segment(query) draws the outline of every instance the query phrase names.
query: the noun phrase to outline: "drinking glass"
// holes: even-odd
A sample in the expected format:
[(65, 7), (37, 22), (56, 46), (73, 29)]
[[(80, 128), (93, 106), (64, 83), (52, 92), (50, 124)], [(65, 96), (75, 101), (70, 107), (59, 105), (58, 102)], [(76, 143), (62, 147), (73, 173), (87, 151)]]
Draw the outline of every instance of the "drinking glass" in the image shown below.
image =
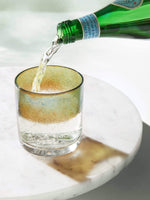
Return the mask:
[(59, 66), (47, 66), (45, 74), (40, 87), (40, 92), (32, 92), (32, 84), (37, 71), (37, 67), (30, 68), (23, 71), (17, 75), (15, 79), (17, 106), (18, 130), (19, 134), (19, 138), (21, 143), (26, 150), (34, 154), (42, 156), (56, 156), (66, 154), (75, 150), (80, 141), (82, 130), (82, 112), (83, 90), (83, 77), (80, 73), (73, 69), (67, 67)]

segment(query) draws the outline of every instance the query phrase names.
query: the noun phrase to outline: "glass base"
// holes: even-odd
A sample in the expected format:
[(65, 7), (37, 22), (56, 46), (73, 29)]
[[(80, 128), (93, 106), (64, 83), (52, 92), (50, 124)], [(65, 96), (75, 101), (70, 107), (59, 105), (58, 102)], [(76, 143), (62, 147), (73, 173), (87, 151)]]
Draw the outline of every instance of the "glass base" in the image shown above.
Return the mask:
[(53, 149), (51, 148), (44, 148), (42, 149), (38, 147), (38, 148), (31, 146), (25, 143), (22, 143), (21, 141), (21, 143), (25, 150), (26, 150), (31, 153), (35, 155), (42, 156), (58, 156), (67, 154), (72, 152), (75, 151), (75, 150), (79, 144), (81, 140), (81, 136), (80, 139), (79, 137), (77, 141), (72, 144), (68, 146), (66, 146), (62, 148)]

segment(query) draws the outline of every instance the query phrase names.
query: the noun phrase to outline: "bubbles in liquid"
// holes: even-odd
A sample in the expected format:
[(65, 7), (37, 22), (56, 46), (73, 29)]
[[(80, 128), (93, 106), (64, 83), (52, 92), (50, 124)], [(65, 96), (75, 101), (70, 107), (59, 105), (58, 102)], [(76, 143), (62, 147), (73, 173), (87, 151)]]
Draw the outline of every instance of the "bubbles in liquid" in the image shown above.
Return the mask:
[(44, 53), (39, 66), (37, 70), (37, 72), (32, 85), (32, 91), (35, 92), (40, 92), (40, 86), (45, 73), (47, 64), (52, 57), (58, 50), (60, 47), (62, 45), (58, 43), (58, 41), (59, 39), (57, 35), (52, 43), (51, 47)]

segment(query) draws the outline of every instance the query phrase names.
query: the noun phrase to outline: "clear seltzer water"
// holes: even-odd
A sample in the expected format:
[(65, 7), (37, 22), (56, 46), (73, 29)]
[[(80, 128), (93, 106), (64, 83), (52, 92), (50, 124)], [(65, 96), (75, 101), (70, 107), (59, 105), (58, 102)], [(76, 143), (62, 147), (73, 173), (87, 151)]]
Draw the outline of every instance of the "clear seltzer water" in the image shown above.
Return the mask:
[[(81, 107), (80, 102), (82, 105), (82, 91), (81, 87), (83, 80), (81, 75), (77, 72), (75, 70), (58, 66), (53, 66), (53, 70), (59, 70), (59, 77), (56, 77), (57, 80), (61, 79), (61, 83), (64, 82), (61, 74), (63, 73), (63, 77), (67, 80), (67, 86), (68, 84), (68, 79), (72, 73), (77, 78), (76, 83), (79, 88), (74, 89), (69, 92), (69, 97), (66, 89), (66, 91), (50, 88), (42, 90), (40, 87), (43, 79), (46, 82), (43, 78), (46, 72), (47, 77), (49, 77), (48, 70), (46, 71), (46, 67), (50, 69), (50, 75), (55, 83), (55, 77), (53, 77), (51, 73), (52, 66), (47, 66), (47, 64), (53, 55), (57, 52), (61, 45), (57, 43), (57, 38), (52, 42), (52, 46), (44, 54), (41, 60), (40, 66), (37, 69), (35, 68), (31, 70), (37, 70), (35, 78), (32, 85), (32, 92), (28, 97), (28, 94), (23, 91), (19, 92), (24, 95), (19, 100), (18, 124), (19, 128), (19, 134), (21, 142), (26, 150), (32, 153), (37, 155), (52, 156), (62, 155), (73, 151), (77, 146), (80, 140), (82, 129), (82, 118)], [(58, 118), (63, 114), (66, 118), (64, 119), (55, 119), (51, 121), (51, 118), (55, 117), (55, 110)], [(23, 72), (24, 80), (29, 81), (29, 76), (26, 76), (25, 72)], [(38, 119), (38, 115), (42, 115), (40, 114), (43, 113), (43, 119)], [(62, 72), (62, 69), (67, 71)], [(68, 109), (68, 111), (65, 110)]]

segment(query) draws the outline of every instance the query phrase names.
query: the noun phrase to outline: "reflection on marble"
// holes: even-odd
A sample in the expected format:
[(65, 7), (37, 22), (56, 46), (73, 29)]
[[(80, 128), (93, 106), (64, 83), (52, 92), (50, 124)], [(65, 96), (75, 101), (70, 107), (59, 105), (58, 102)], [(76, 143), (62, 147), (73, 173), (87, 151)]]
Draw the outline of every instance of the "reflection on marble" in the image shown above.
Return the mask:
[(53, 167), (53, 168), (70, 177), (78, 181), (84, 181), (90, 178), (89, 173), (94, 167), (97, 164), (112, 157), (119, 156), (124, 158), (127, 156), (126, 154), (114, 149), (99, 142), (93, 140), (87, 137), (86, 137), (84, 138), (83, 138), (77, 149), (72, 153), (63, 156), (59, 156), (51, 159), (47, 159), (48, 165)]
[(15, 75), (23, 69), (20, 68), (0, 68), (0, 154), (0, 199), (4, 199), (6, 197), (14, 198), (18, 200), (50, 200), (55, 199), (59, 200), (68, 199), (91, 190), (105, 183), (115, 176), (133, 159), (140, 145), (142, 133), (142, 125), (140, 117), (136, 109), (129, 99), (116, 89), (104, 82), (90, 77), (85, 76), (84, 114), (83, 121), (83, 133), (86, 137), (81, 143), (78, 149), (73, 153), (62, 157), (52, 158), (51, 161), (45, 159), (45, 161), (41, 160), (25, 151), (21, 146), (18, 140), (15, 104), (14, 81)]

